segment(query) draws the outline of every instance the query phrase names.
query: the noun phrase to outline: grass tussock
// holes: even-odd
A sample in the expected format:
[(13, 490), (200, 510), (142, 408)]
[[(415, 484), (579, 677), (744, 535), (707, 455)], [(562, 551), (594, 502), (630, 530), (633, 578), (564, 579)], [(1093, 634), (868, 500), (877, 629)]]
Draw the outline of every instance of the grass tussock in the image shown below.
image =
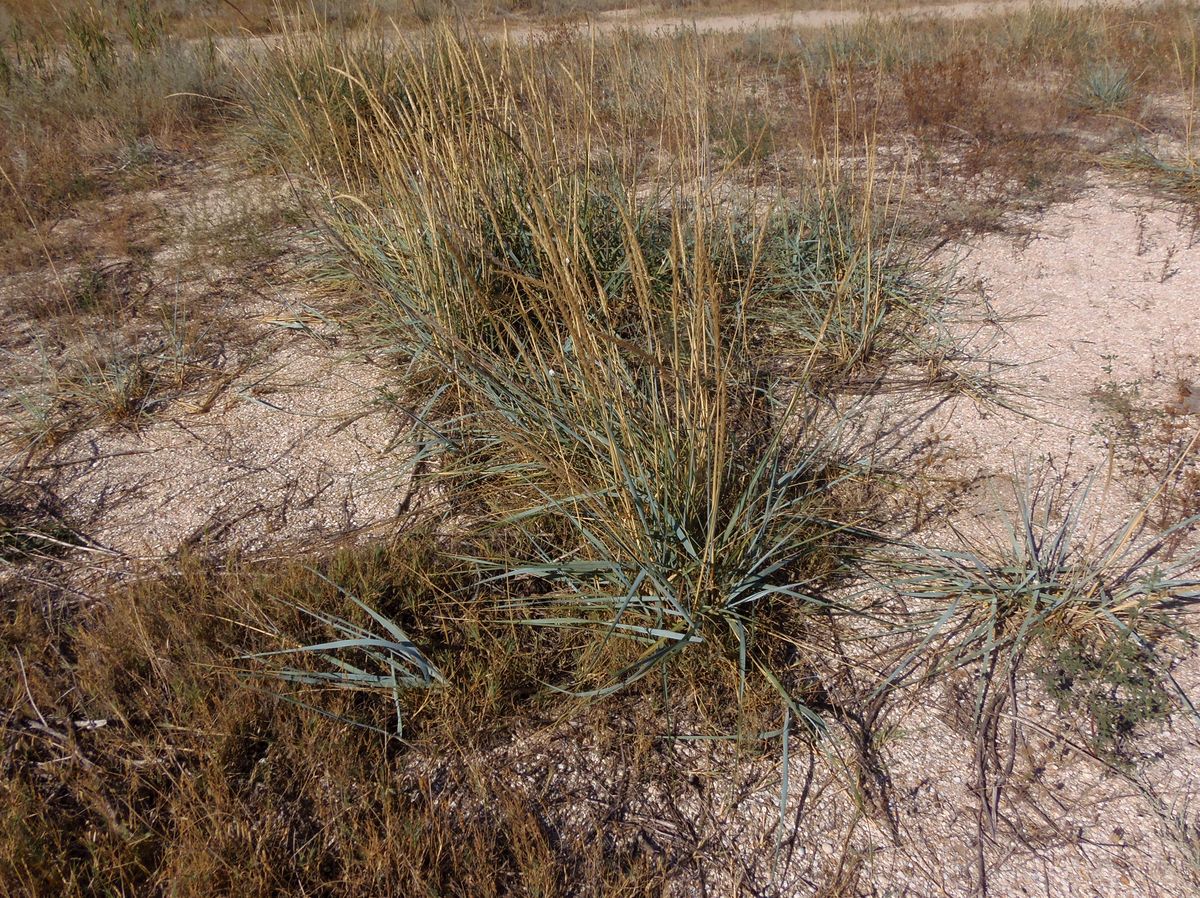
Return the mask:
[(136, 431), (152, 412), (180, 399), (197, 383), (212, 375), (212, 362), (219, 359), (220, 348), (209, 328), (199, 328), (179, 306), (162, 305), (153, 309), (135, 333), (119, 330), (124, 306), (96, 315), (82, 309), (69, 321), (85, 333), (63, 344), (52, 336), (31, 352), (11, 356), (2, 405), (6, 418), (0, 425), (0, 445), (30, 462), (78, 432), (93, 427), (119, 426)]
[(777, 631), (789, 631), (804, 614), (859, 613), (822, 597), (822, 586), (839, 568), (860, 512), (840, 506), (839, 493), (857, 471), (838, 455), (836, 432), (814, 412), (813, 397), (878, 372), (885, 359), (921, 353), (933, 294), (877, 226), (871, 185), (839, 184), (833, 166), (814, 170), (812, 187), (798, 203), (772, 194), (736, 197), (712, 157), (694, 55), (662, 71), (669, 96), (658, 130), (682, 149), (676, 167), (650, 181), (637, 159), (638, 131), (604, 120), (581, 87), (595, 76), (589, 68), (569, 80), (548, 69), (526, 48), (496, 48), (446, 32), (391, 58), (390, 69), (367, 68), (346, 48), (310, 91), (312, 69), (295, 70), (283, 111), (324, 201), (316, 209), (348, 272), (375, 294), (378, 321), (410, 376), (429, 479), (447, 493), (452, 512), (497, 535), (504, 552), (471, 559), (496, 587), (506, 612), (537, 627), (590, 632), (578, 681), (559, 684), (579, 694), (606, 694), (665, 668), (696, 643), (715, 643), (746, 677), (765, 676), (791, 711), (815, 720), (765, 663)]
[(1169, 673), (1175, 662), (1192, 643), (1189, 627), (1199, 588), (1196, 551), (1177, 552), (1180, 535), (1195, 532), (1196, 517), (1184, 518), (1163, 531), (1149, 526), (1150, 505), (1137, 510), (1110, 531), (1095, 517), (1100, 504), (1091, 501), (1091, 482), (1076, 490), (1030, 475), (1016, 491), (1017, 516), (1010, 526), (1007, 543), (965, 546), (962, 551), (938, 552), (928, 561), (903, 560), (890, 576), (894, 588), (918, 602), (931, 602), (944, 625), (936, 628), (945, 648), (935, 653), (935, 666), (968, 666), (976, 674), (975, 718), (993, 753), (1006, 708), (1016, 707), (1018, 674), (1030, 663), (1037, 664), (1050, 693), (1064, 714), (1080, 715), (1090, 725), (1093, 748), (1111, 763), (1130, 761), (1125, 754), (1138, 728), (1162, 719), (1175, 707), (1192, 708)]

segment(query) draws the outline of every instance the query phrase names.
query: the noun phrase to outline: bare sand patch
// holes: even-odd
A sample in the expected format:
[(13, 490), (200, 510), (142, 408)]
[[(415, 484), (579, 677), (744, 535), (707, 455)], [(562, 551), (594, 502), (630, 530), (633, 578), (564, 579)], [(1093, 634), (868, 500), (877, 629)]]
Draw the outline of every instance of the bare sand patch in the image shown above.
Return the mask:
[(1007, 479), (1031, 463), (1046, 462), (1070, 471), (1077, 480), (1094, 471), (1111, 486), (1113, 502), (1128, 510), (1147, 486), (1122, 477), (1122, 446), (1115, 443), (1114, 429), (1123, 415), (1174, 419), (1172, 425), (1192, 433), (1200, 421), (1187, 413), (1186, 385), (1200, 376), (1200, 240), (1193, 212), (1171, 201), (1098, 183), (1070, 202), (1054, 206), (1030, 225), (1028, 236), (988, 235), (956, 249), (961, 289), (982, 297), (995, 324), (995, 342), (979, 351), (997, 361), (996, 373), (1009, 385), (1012, 410), (955, 399), (929, 424), (928, 439), (953, 451), (955, 472), (982, 480)]
[[(943, 447), (943, 469), (976, 482), (973, 498), (951, 515), (950, 524), (969, 539), (1005, 539), (1001, 529), (1012, 517), (1010, 484), (1031, 464), (1077, 484), (1100, 472), (1093, 498), (1105, 503), (1099, 526), (1109, 526), (1131, 513), (1148, 493), (1147, 479), (1127, 476), (1110, 425), (1114, 416), (1138, 411), (1111, 407), (1114, 395), (1170, 417), (1193, 433), (1200, 426), (1178, 385), (1200, 375), (1200, 246), (1193, 212), (1164, 199), (1097, 182), (1080, 196), (1029, 222), (1028, 236), (988, 235), (957, 249), (961, 288), (983, 297), (1000, 331), (986, 352), (1013, 365), (1004, 374), (1015, 393), (1016, 410), (983, 406), (962, 398), (940, 410), (929, 425), (931, 442)], [(982, 858), (991, 894), (1073, 896), (1167, 896), (1195, 894), (1195, 873), (1168, 834), (1171, 813), (1194, 825), (1200, 764), (1200, 732), (1186, 713), (1145, 743), (1146, 783), (1162, 804), (1070, 744), (1054, 707), (1032, 682), (1021, 687), (1016, 768), (1006, 787), (1014, 809), (996, 830), (980, 822), (970, 741), (954, 721), (966, 700), (949, 689), (938, 700), (912, 707), (897, 717), (903, 736), (889, 745), (887, 766), (899, 805), (903, 844), (873, 853), (870, 877), (882, 893), (906, 885), (899, 894), (977, 894)], [(1188, 695), (1200, 685), (1200, 660), (1193, 657), (1179, 664), (1174, 676)]]
[[(13, 363), (0, 386), (0, 430), (19, 435), (8, 443), (4, 474), (48, 496), (91, 542), (128, 561), (161, 558), (188, 546), (253, 552), (286, 544), (321, 545), (392, 519), (403, 497), (403, 456), (393, 445), (400, 423), (377, 391), (391, 376), (340, 322), (346, 297), (324, 295), (305, 279), (305, 241), (295, 228), (277, 224), (282, 192), (210, 166), (182, 174), (179, 183), (121, 199), (150, 210), (122, 234), (131, 245), (115, 255), (107, 246), (82, 252), (99, 256), (87, 265), (105, 271), (145, 259), (146, 275), (129, 296), (105, 282), (91, 306), (81, 307), (77, 278), (89, 269), (73, 262), (5, 278), (4, 334), (0, 348)], [(130, 359), (146, 366), (146, 397), (130, 415), (88, 405), (105, 397), (55, 396), (67, 375), (98, 381), (97, 393), (113, 388), (104, 369)], [(31, 460), (20, 437), (29, 395), (51, 406), (66, 401), (65, 434)], [(90, 218), (74, 225), (82, 234), (98, 230)], [(92, 215), (109, 216), (118, 210), (99, 209)]]
[(341, 358), (302, 339), (274, 353), (229, 384), (210, 410), (182, 404), (140, 427), (78, 434), (55, 453), (56, 493), (77, 518), (91, 522), (90, 538), (124, 555), (147, 558), (168, 555), (187, 545), (234, 546), (251, 552), (281, 543), (315, 544), (362, 530), (395, 514), (402, 495), (395, 454), (389, 451), (396, 427), (386, 412), (370, 405), (374, 390), (385, 379), (378, 369), (362, 361)]

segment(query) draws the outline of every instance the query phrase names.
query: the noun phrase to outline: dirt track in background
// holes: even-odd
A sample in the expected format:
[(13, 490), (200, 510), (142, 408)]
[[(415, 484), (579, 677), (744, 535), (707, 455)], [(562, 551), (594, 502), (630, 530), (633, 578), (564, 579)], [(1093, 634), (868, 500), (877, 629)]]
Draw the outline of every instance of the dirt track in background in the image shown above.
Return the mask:
[[(1035, 0), (998, 0), (991, 2), (938, 3), (864, 9), (820, 9), (789, 11), (769, 11), (703, 15), (646, 15), (643, 11), (634, 9), (613, 11), (589, 17), (584, 26), (599, 34), (628, 29), (649, 33), (666, 32), (681, 28), (716, 34), (779, 28), (823, 28), (850, 24), (870, 18), (911, 18), (940, 17), (950, 19), (965, 19), (1018, 12), (1036, 5)], [(1044, 6), (1070, 9), (1092, 6), (1136, 6), (1140, 0), (1111, 0), (1101, 5), (1092, 0), (1058, 0)], [(512, 35), (537, 29), (518, 26), (508, 30)]]

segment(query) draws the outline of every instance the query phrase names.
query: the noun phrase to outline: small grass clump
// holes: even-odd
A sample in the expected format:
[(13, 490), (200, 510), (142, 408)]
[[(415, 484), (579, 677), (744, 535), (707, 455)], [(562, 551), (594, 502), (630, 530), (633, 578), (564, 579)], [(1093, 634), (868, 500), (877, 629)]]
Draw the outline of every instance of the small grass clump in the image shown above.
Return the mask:
[(1191, 149), (1191, 142), (1189, 138), (1187, 151), (1166, 151), (1151, 148), (1143, 142), (1135, 143), (1131, 148), (1115, 157), (1111, 163), (1112, 167), (1136, 173), (1163, 190), (1190, 202), (1200, 198), (1200, 161)]
[(113, 424), (136, 425), (157, 401), (164, 398), (167, 370), (152, 353), (90, 347), (90, 351), (82, 356), (51, 360), (43, 352), (38, 359), (23, 366), (27, 370), (10, 380), (6, 406), (8, 416), (4, 429), (5, 445), (35, 454), (51, 447), (62, 439), (83, 428)]
[[(1019, 646), (1033, 636), (1050, 631), (1063, 635), (1091, 631), (1123, 634), (1134, 639), (1149, 639), (1152, 629), (1162, 623), (1156, 613), (1187, 601), (1200, 582), (1191, 577), (1196, 559), (1159, 551), (1170, 542), (1172, 533), (1148, 532), (1145, 508), (1139, 510), (1109, 534), (1083, 528), (1083, 519), (1091, 489), (1090, 483), (1075, 493), (1063, 487), (1028, 487), (1017, 492), (1019, 514), (1009, 550), (991, 562), (974, 552), (961, 555), (962, 578), (953, 593), (959, 597), (981, 598), (979, 626), (971, 630), (965, 645), (979, 644), (988, 653), (1001, 645)], [(1177, 522), (1175, 528), (1186, 530), (1197, 525), (1194, 518)]]
[(36, 496), (29, 490), (8, 479), (6, 473), (0, 475), (0, 519), (0, 568), (38, 558), (57, 556), (80, 543), (79, 537), (66, 522), (60, 510), (45, 497)]
[[(995, 729), (1000, 711), (1013, 696), (1018, 671), (1030, 656), (1046, 657), (1057, 678), (1053, 692), (1058, 701), (1077, 700), (1082, 709), (1096, 713), (1097, 743), (1114, 751), (1129, 734), (1128, 716), (1154, 718), (1166, 713), (1167, 694), (1160, 684), (1167, 682), (1172, 647), (1189, 638), (1183, 623), (1199, 592), (1195, 553), (1176, 553), (1178, 533), (1193, 530), (1198, 520), (1190, 517), (1165, 530), (1148, 530), (1147, 507), (1139, 510), (1109, 534), (1086, 520), (1091, 483), (1077, 491), (1030, 480), (1016, 494), (1018, 513), (1006, 547), (937, 553), (933, 561), (901, 566), (897, 587), (914, 598), (934, 603), (949, 650), (941, 656), (945, 664), (970, 664), (980, 671), (977, 716), (984, 730)], [(1132, 688), (1128, 709), (1118, 704), (1102, 707), (1095, 690), (1119, 690)], [(1112, 681), (1082, 682), (1088, 670), (1096, 671), (1098, 653), (1111, 660)]]
[[(214, 362), (219, 363), (219, 347), (208, 330), (196, 329), (180, 308), (158, 308), (158, 320), (149, 317), (137, 330), (122, 331), (112, 308), (71, 320), (84, 335), (67, 344), (41, 343), (34, 350), (10, 354), (1, 407), (6, 415), (0, 426), (0, 446), (25, 455), (28, 464), (66, 439), (87, 429), (119, 426), (137, 430), (152, 412), (183, 396), (190, 388), (214, 375)], [(111, 299), (104, 285), (95, 301), (106, 305)]]
[(1133, 83), (1127, 71), (1106, 63), (1089, 68), (1085, 73), (1077, 89), (1077, 101), (1082, 108), (1097, 113), (1113, 113), (1126, 106), (1133, 96)]

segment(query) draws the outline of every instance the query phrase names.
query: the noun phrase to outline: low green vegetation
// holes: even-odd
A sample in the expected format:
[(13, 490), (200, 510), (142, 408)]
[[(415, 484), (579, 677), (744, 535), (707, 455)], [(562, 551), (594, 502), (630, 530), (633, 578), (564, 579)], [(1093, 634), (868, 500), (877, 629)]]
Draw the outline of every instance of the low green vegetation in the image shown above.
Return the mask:
[(1102, 64), (1089, 69), (1086, 73), (1078, 90), (1078, 101), (1083, 108), (1099, 113), (1112, 113), (1118, 111), (1130, 101), (1134, 93), (1133, 84), (1128, 72), (1122, 69), (1118, 69), (1108, 64)]

